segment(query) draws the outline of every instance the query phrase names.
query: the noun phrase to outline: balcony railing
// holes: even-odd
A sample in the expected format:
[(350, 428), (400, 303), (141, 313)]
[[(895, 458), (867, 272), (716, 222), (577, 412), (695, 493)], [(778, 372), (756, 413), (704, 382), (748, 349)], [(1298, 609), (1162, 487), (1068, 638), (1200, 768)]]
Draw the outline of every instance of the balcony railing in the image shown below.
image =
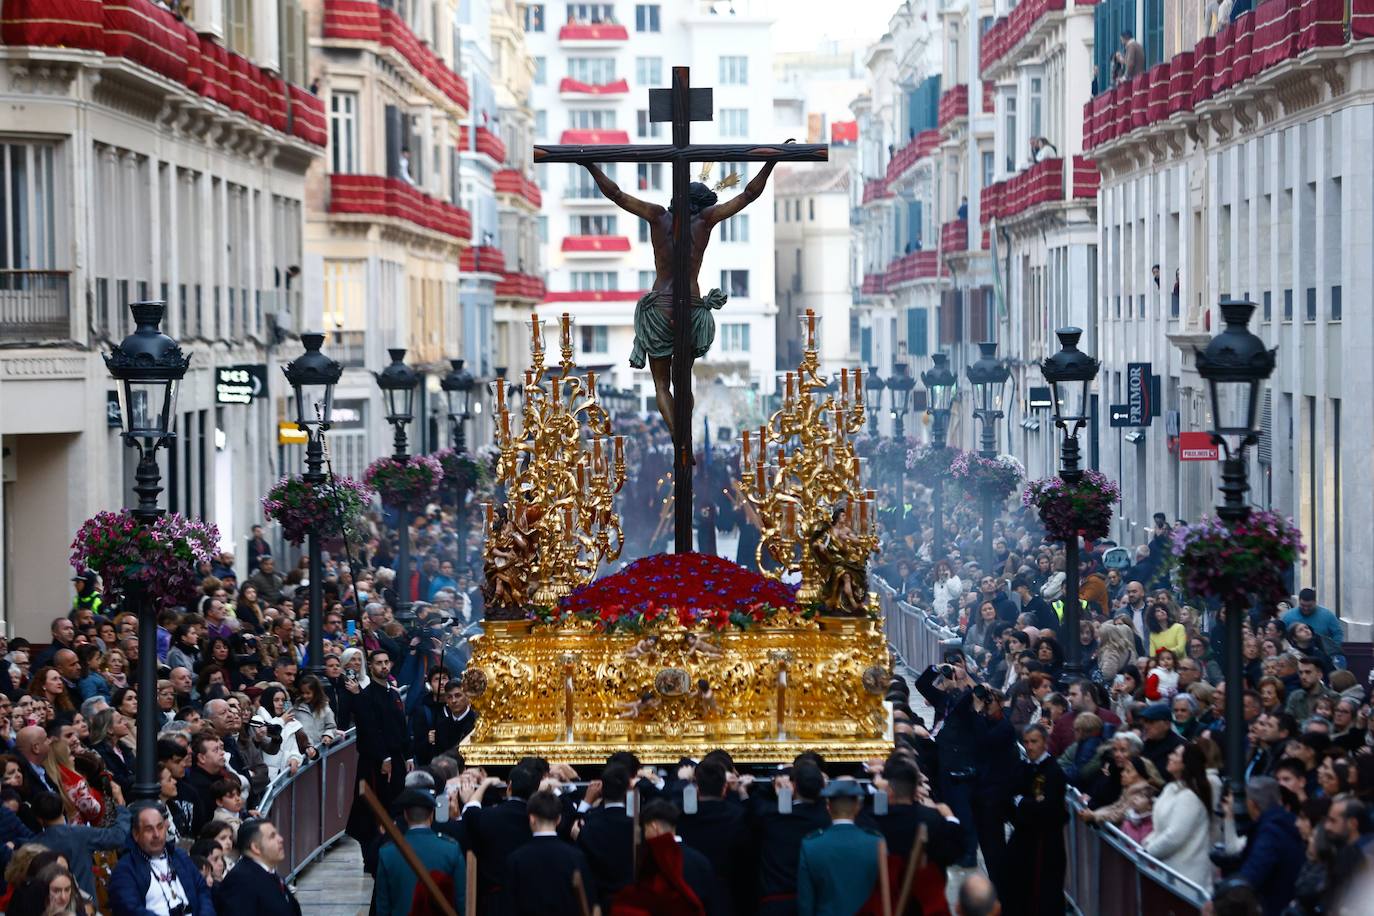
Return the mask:
[(1017, 217), (1038, 206), (1070, 200), (1092, 200), (1096, 198), (1101, 176), (1095, 164), (1085, 156), (1075, 156), (1067, 166), (1064, 159), (1044, 160), (1005, 180), (985, 187), (980, 195), (980, 218), (984, 224), (994, 218), (1005, 220)]
[(16, 270), (0, 269), (0, 338), (11, 341), (34, 341), (72, 338), (69, 289), (70, 272), (49, 270)]
[(942, 130), (954, 121), (960, 118), (966, 118), (969, 112), (968, 84), (958, 84), (948, 89), (941, 95), (938, 105), (938, 125)]
[[(1064, 11), (1067, 0), (1021, 0), (1007, 16), (998, 18), (982, 35), (979, 42), (979, 59), (982, 73), (986, 73), (1021, 44), (1040, 22), (1051, 13)], [(1096, 0), (1074, 0), (1076, 6), (1090, 6), (1095, 4)]]
[(896, 180), (922, 159), (932, 154), (938, 147), (941, 141), (940, 130), (927, 130), (919, 133), (900, 149), (895, 152), (886, 169), (886, 179), (889, 183)]
[(366, 175), (334, 174), (330, 176), (329, 213), (364, 214), (388, 217), (407, 221), (423, 228), (464, 240), (471, 238), (471, 218), (467, 211), (430, 195), (400, 179)]
[(329, 356), (347, 368), (357, 368), (365, 365), (366, 353), (366, 332), (359, 330), (335, 330), (330, 332), (326, 346)]
[[(885, 275), (885, 288), (891, 292), (900, 285), (917, 281), (938, 278), (942, 273), (942, 265), (940, 259), (940, 253), (934, 250), (919, 250), (906, 253), (891, 262)], [(942, 275), (948, 276), (948, 270), (945, 268)]]
[(601, 96), (623, 95), (629, 93), (629, 86), (627, 80), (623, 78), (602, 84), (587, 83), (567, 77), (560, 81), (559, 90), (561, 94)]
[(499, 194), (509, 194), (520, 197), (537, 209), (542, 206), (542, 195), (540, 190), (533, 182), (520, 172), (514, 169), (504, 169), (495, 173), (493, 177), (495, 191)]
[(464, 111), (470, 107), (470, 94), (466, 81), (456, 73), (432, 50), (418, 39), (405, 22), (394, 10), (381, 6), (373, 0), (325, 0), (323, 32), (325, 38), (375, 42), (396, 51), (426, 80)]
[(603, 43), (628, 41), (628, 29), (623, 25), (612, 23), (569, 23), (559, 28), (559, 42)]
[(868, 179), (864, 185), (862, 203), (866, 205), (872, 202), (892, 197), (892, 194), (886, 178)]
[(940, 250), (941, 254), (946, 255), (967, 251), (968, 247), (968, 225), (966, 220), (959, 219), (945, 223), (941, 226)]
[(503, 279), (496, 284), (494, 294), (499, 299), (519, 299), (534, 302), (543, 301), (546, 292), (544, 280), (536, 276), (515, 272), (508, 272), (503, 275)]
[(563, 238), (560, 247), (562, 252), (567, 253), (596, 254), (612, 254), (628, 252), (631, 246), (628, 236), (610, 235), (570, 235)]
[(504, 162), (506, 155), (506, 146), (501, 138), (484, 127), (478, 126), (475, 131), (475, 147), (467, 125), (460, 125), (458, 145), (462, 151), (474, 151), (487, 156), (499, 164)]
[(1291, 3), (1280, 0), (1268, 0), (1178, 55), (1127, 82), (1121, 82), (1084, 105), (1084, 144), (1089, 150), (1112, 142), (1138, 129), (1148, 127), (1182, 113), (1188, 113), (1244, 82), (1262, 77), (1267, 71), (1316, 49), (1344, 45), (1347, 41), (1374, 37), (1374, 0), (1350, 0), (1350, 38), (1346, 36), (1344, 20), (1347, 0), (1303, 0)]
[(564, 145), (598, 145), (602, 144), (623, 145), (630, 143), (628, 132), (623, 130), (599, 128), (592, 129), (569, 129), (562, 132), (560, 142)]
[(503, 274), (505, 270), (504, 254), (499, 248), (488, 246), (470, 246), (462, 251), (460, 257), (460, 270), (465, 273), (494, 273)]

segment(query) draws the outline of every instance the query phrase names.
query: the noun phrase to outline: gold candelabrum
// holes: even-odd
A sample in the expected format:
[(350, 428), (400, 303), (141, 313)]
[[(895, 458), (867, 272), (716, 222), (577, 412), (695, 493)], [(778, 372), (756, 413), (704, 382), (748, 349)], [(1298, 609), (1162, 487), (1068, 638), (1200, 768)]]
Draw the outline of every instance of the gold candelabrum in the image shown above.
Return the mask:
[[(612, 501), (625, 482), (624, 437), (611, 434), (611, 420), (598, 400), (596, 373), (589, 370), (582, 376), (574, 376), (573, 322), (568, 312), (561, 315), (560, 364), (545, 371), (544, 320), (533, 314), (529, 320), (531, 367), (525, 372), (521, 431), (513, 436), (504, 379), (496, 379), (497, 444), (500, 449), (496, 477), (506, 488), (505, 517), (523, 520), (529, 530), (529, 554), (517, 575), (525, 577), (522, 591), (536, 605), (551, 606), (575, 587), (591, 581), (603, 561), (616, 561), (623, 547), (621, 523)], [(491, 564), (496, 509), (486, 504), (486, 560)]]
[[(815, 312), (809, 308), (801, 319), (807, 343), (798, 370), (785, 373), (782, 407), (755, 433), (747, 429), (742, 433), (741, 490), (760, 518), (759, 568), (774, 579), (790, 572), (800, 572), (799, 605), (822, 605), (825, 613), (860, 614), (870, 611), (866, 574), (868, 559), (878, 546), (875, 491), (862, 488), (865, 460), (857, 456), (850, 438), (863, 430), (865, 418), (863, 369), (840, 369), (838, 391), (826, 393), (829, 382), (819, 374)], [(763, 561), (765, 549), (778, 565), (770, 569)]]

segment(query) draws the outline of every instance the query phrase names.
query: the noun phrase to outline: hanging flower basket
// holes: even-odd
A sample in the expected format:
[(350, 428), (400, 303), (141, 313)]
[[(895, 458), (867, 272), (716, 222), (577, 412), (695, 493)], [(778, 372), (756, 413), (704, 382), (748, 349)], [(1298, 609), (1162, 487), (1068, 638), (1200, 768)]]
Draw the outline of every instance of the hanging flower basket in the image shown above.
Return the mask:
[(129, 579), (139, 582), (159, 609), (188, 605), (198, 594), (202, 579), (196, 567), (218, 549), (220, 534), (215, 525), (173, 513), (166, 514), (145, 527), (126, 509), (117, 512), (103, 511), (84, 522), (74, 537), (70, 562), (76, 570), (87, 569), (97, 571), (110, 591), (120, 590)]
[(1057, 476), (1031, 481), (1023, 492), (1021, 501), (1023, 506), (1037, 509), (1042, 523), (1052, 539), (1065, 541), (1082, 536), (1087, 542), (1108, 536), (1113, 512), (1113, 504), (1120, 498), (1120, 489), (1117, 483), (1095, 470), (1087, 470), (1076, 484), (1068, 484)]
[(468, 453), (460, 453), (450, 447), (435, 452), (433, 456), (439, 460), (443, 472), (442, 489), (440, 495), (442, 501), (451, 503), (456, 500), (459, 505), (465, 503), (468, 495), (479, 490), (485, 476), (490, 473), (490, 466), (479, 457), (475, 457)]
[(365, 513), (374, 495), (362, 484), (346, 476), (341, 476), (317, 485), (307, 483), (300, 477), (283, 477), (261, 500), (266, 519), (279, 523), (286, 541), (299, 546), (312, 530), (327, 540), (344, 539), (356, 543), (363, 539)]
[(1025, 475), (1024, 468), (1016, 458), (1006, 454), (990, 459), (971, 451), (958, 452), (951, 462), (949, 471), (951, 477), (971, 495), (978, 495), (990, 491), (995, 502), (1003, 501), (1019, 488)]
[(1253, 510), (1247, 520), (1230, 527), (1217, 518), (1204, 517), (1199, 523), (1174, 529), (1172, 546), (1182, 574), (1184, 590), (1192, 594), (1247, 604), (1256, 599), (1265, 602), (1277, 602), (1289, 593), (1283, 577), (1305, 551), (1300, 532), (1292, 520), (1268, 511)]
[(928, 445), (922, 445), (909, 450), (906, 455), (906, 467), (911, 477), (923, 484), (930, 485), (949, 476), (951, 465), (955, 457), (962, 452), (956, 448), (938, 448)]
[(412, 455), (404, 462), (389, 456), (377, 459), (368, 466), (364, 474), (364, 483), (378, 493), (387, 506), (422, 512), (435, 498), (443, 477), (443, 471), (439, 461), (433, 455)]

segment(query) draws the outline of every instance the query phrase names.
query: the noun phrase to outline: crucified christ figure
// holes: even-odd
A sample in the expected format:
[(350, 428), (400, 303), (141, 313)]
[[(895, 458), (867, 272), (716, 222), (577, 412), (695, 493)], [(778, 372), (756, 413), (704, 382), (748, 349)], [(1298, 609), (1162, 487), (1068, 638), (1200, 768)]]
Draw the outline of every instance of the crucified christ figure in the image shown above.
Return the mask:
[[(635, 197), (621, 189), (594, 164), (585, 163), (601, 192), (617, 206), (649, 223), (656, 275), (653, 288), (637, 302), (634, 317), (634, 342), (629, 361), (633, 367), (641, 369), (648, 363), (654, 381), (657, 405), (670, 433), (674, 435), (672, 378), (673, 338), (672, 306), (673, 296), (673, 210)], [(693, 361), (707, 353), (715, 337), (715, 322), (711, 312), (725, 305), (728, 296), (719, 289), (712, 289), (703, 298), (698, 285), (698, 277), (705, 251), (715, 226), (740, 212), (761, 195), (776, 163), (770, 160), (736, 197), (719, 204), (717, 194), (703, 183), (693, 182), (690, 186), (691, 280)]]

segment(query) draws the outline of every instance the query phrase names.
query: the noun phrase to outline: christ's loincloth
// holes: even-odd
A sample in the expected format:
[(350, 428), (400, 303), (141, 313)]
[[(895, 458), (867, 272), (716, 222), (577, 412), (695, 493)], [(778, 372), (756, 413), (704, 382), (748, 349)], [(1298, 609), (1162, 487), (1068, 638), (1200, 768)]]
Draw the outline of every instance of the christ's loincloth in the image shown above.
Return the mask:
[[(672, 357), (674, 336), (671, 318), (672, 291), (650, 291), (637, 302), (634, 317), (634, 341), (629, 360), (631, 367), (642, 369), (646, 367), (646, 358), (657, 359)], [(712, 289), (704, 297), (692, 297), (692, 323), (691, 332), (694, 358), (705, 356), (713, 342), (716, 330), (712, 310), (719, 309), (726, 303), (728, 297), (720, 289)]]

